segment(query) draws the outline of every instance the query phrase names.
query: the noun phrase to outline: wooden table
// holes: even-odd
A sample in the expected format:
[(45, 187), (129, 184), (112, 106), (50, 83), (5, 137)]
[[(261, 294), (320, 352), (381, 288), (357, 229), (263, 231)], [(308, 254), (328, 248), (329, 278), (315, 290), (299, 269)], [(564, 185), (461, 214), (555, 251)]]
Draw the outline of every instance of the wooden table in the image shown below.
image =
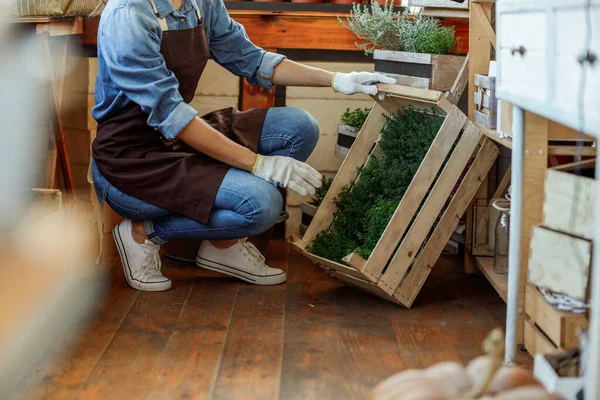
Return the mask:
[[(328, 4), (272, 3), (239, 2), (241, 3), (226, 3), (231, 17), (244, 26), (249, 37), (256, 45), (269, 51), (275, 52), (285, 50), (315, 50), (360, 51), (356, 46), (357, 38), (338, 21), (338, 16), (345, 18), (349, 13), (351, 6)], [(275, 100), (275, 91), (252, 86), (244, 80), (240, 100), (241, 110), (257, 107), (273, 107)], [(469, 44), (469, 24), (468, 20), (457, 18), (442, 18), (442, 26), (455, 26), (455, 32), (461, 43), (457, 48), (462, 54), (468, 52)], [(96, 41), (99, 19), (86, 19), (84, 25), (82, 43), (88, 45), (96, 45)], [(318, 9), (323, 11), (313, 11)]]

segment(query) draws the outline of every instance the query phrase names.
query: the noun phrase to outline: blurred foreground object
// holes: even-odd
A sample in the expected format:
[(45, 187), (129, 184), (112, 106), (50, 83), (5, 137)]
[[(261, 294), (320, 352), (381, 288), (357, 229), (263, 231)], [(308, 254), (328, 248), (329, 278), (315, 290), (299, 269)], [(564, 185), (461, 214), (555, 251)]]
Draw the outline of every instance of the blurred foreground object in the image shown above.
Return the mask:
[(59, 191), (30, 190), (42, 170), (43, 149), (47, 149), (48, 137), (42, 128), (48, 122), (44, 92), (48, 85), (40, 44), (34, 33), (24, 27), (6, 24), (6, 19), (12, 10), (12, 4), (0, 1), (0, 130), (0, 231), (0, 304), (0, 399), (8, 398), (11, 393), (24, 391), (21, 382), (47, 358), (63, 350), (84, 320), (95, 309), (106, 282), (105, 273), (94, 264), (97, 242), (95, 220), (87, 205), (72, 204), (63, 205)]
[(48, 206), (34, 207), (16, 228), (12, 239), (4, 242), (0, 247), (0, 280), (3, 286), (0, 292), (0, 301), (3, 305), (0, 312), (0, 398), (6, 398), (16, 390), (22, 391), (21, 383), (44, 360), (60, 351), (85, 320), (96, 308), (106, 283), (105, 273), (95, 265), (96, 228), (89, 218), (72, 206), (65, 206), (60, 211), (48, 212)]
[(494, 330), (484, 342), (483, 347), (488, 355), (476, 358), (465, 368), (462, 364), (454, 362), (439, 363), (423, 370), (410, 370), (394, 375), (377, 385), (371, 393), (370, 400), (458, 400), (477, 399), (500, 400), (559, 400), (559, 397), (549, 395), (533, 377), (531, 371), (523, 368), (513, 367), (503, 367), (501, 362), (504, 348), (504, 337), (500, 331)]

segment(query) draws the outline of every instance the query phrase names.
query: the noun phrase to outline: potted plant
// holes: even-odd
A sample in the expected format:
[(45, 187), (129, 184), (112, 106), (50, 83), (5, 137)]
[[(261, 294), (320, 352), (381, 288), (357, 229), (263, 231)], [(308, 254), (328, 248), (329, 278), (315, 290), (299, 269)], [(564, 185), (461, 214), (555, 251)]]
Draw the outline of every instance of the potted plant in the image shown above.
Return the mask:
[(455, 37), (453, 27), (442, 27), (438, 19), (396, 11), (390, 4), (382, 7), (373, 1), (370, 7), (355, 4), (350, 14), (345, 21), (338, 17), (341, 23), (361, 40), (356, 45), (368, 54), (373, 54), (375, 63), (375, 71), (397, 79), (399, 85), (444, 91), (450, 90), (464, 61), (464, 56), (449, 55), (455, 47), (460, 46)]
[(348, 107), (341, 117), (341, 121), (338, 125), (338, 137), (335, 151), (337, 156), (342, 157), (346, 157), (355, 139), (367, 118), (371, 108), (355, 109), (351, 111)]
[(323, 180), (322, 187), (317, 190), (314, 196), (311, 200), (311, 202), (303, 202), (301, 205), (301, 210), (302, 214), (300, 223), (299, 230), (300, 235), (303, 235), (310, 224), (318, 208), (321, 204), (327, 193), (333, 181), (333, 179), (324, 176)]

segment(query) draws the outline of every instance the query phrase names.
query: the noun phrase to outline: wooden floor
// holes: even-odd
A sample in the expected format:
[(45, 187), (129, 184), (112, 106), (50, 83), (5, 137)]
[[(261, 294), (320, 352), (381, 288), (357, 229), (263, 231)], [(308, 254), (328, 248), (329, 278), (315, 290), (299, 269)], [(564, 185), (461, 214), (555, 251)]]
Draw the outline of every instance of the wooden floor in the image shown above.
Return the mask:
[(271, 265), (287, 270), (288, 284), (271, 287), (254, 286), (185, 264), (166, 260), (163, 270), (173, 281), (173, 290), (160, 293), (139, 292), (128, 288), (119, 264), (113, 263), (113, 284), (103, 310), (81, 335), (79, 341), (58, 361), (51, 362), (36, 369), (23, 387), (35, 387), (29, 394), (23, 391), (14, 398), (55, 399), (313, 399), (364, 399), (375, 384), (390, 375), (405, 369), (423, 367), (439, 361), (456, 360), (466, 363), (480, 354), (480, 343), (490, 330), (505, 321), (505, 305), (483, 277), (463, 275), (459, 258), (441, 258), (412, 308), (408, 310), (344, 286), (315, 267), (281, 241), (270, 244), (268, 259)]

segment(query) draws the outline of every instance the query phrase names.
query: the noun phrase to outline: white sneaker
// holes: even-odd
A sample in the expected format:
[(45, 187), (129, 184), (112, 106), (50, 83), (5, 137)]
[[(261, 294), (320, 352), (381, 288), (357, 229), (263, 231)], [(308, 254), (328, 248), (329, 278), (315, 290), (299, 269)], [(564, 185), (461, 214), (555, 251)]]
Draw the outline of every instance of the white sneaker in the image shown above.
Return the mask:
[(140, 244), (135, 241), (132, 234), (132, 220), (125, 220), (116, 225), (113, 231), (113, 236), (119, 252), (126, 278), (130, 286), (141, 291), (162, 291), (169, 290), (172, 285), (172, 281), (161, 274), (161, 262), (159, 252), (160, 246), (146, 240), (144, 244)]
[(239, 278), (248, 282), (259, 285), (273, 285), (285, 282), (286, 278), (286, 273), (280, 269), (272, 268), (265, 264), (265, 259), (252, 243), (248, 242), (244, 238), (239, 240), (236, 244), (226, 249), (220, 249), (213, 246), (208, 239), (203, 241), (196, 258), (196, 264), (201, 267), (218, 272)]

